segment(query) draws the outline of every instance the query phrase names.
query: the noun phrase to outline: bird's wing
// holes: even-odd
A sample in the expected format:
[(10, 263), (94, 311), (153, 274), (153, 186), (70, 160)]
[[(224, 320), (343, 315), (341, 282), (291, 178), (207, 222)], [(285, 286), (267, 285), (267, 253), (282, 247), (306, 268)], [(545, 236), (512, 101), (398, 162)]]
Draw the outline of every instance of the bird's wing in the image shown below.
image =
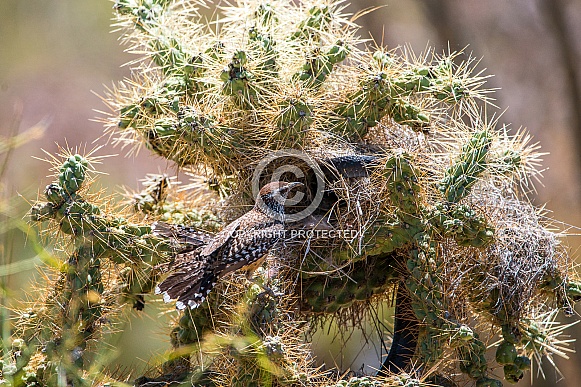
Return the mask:
[(268, 227), (268, 230), (258, 230), (248, 232), (237, 241), (238, 243), (233, 243), (229, 244), (228, 249), (224, 254), (230, 259), (225, 259), (216, 266), (216, 271), (223, 275), (230, 272), (243, 268), (249, 271), (252, 271), (261, 264), (262, 259), (277, 242), (280, 238), (280, 234), (285, 231), (283, 224), (273, 224)]
[(211, 255), (227, 243), (233, 236), (239, 228), (240, 224), (241, 218), (239, 218), (224, 228), (224, 229), (214, 236), (211, 241), (200, 250), (200, 256), (209, 256)]

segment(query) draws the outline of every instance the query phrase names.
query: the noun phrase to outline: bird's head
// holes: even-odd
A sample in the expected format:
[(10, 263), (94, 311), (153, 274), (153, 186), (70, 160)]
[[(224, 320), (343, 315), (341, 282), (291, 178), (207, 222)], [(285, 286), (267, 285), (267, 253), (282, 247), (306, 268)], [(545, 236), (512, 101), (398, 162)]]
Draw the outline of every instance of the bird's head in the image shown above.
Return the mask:
[(256, 206), (259, 210), (268, 214), (269, 215), (279, 215), (284, 216), (284, 204), (291, 190), (296, 187), (303, 186), (303, 184), (299, 182), (293, 182), (289, 183), (280, 181), (276, 181), (267, 184), (260, 189), (256, 202)]

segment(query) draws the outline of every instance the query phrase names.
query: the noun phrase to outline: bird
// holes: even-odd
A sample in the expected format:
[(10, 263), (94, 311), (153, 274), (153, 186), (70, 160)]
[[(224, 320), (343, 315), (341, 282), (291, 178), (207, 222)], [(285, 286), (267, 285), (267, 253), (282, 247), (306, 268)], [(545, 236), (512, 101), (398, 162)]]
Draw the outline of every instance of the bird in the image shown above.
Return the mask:
[[(161, 294), (166, 303), (176, 300), (176, 308), (180, 310), (197, 308), (206, 298), (218, 281), (227, 274), (240, 269), (252, 271), (262, 264), (267, 253), (282, 237), (285, 229), (284, 222), (285, 213), (284, 203), (292, 189), (304, 185), (299, 182), (289, 182), (275, 181), (267, 184), (260, 189), (254, 207), (248, 212), (232, 222), (221, 231), (211, 238), (204, 240), (205, 243), (191, 251), (178, 254), (175, 260), (176, 264), (169, 276), (155, 287), (155, 294)], [(181, 236), (180, 240), (187, 240), (188, 236)], [(205, 239), (196, 237), (196, 240)]]

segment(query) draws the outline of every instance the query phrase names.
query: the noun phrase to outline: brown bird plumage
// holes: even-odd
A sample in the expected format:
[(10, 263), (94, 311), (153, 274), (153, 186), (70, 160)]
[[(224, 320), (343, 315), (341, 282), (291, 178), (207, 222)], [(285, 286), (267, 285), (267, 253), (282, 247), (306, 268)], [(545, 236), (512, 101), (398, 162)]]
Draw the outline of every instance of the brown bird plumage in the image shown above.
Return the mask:
[[(169, 276), (155, 288), (156, 294), (162, 294), (165, 302), (169, 302), (175, 298), (177, 309), (195, 308), (201, 304), (220, 278), (226, 274), (239, 269), (251, 266), (258, 266), (266, 254), (280, 238), (284, 230), (284, 201), (291, 189), (302, 184), (298, 183), (273, 182), (264, 186), (260, 191), (253, 209), (228, 225), (224, 229), (195, 250), (181, 254), (176, 259), (177, 265)], [(188, 235), (182, 235), (178, 232), (177, 237), (187, 241)], [(195, 240), (202, 240), (197, 234)]]

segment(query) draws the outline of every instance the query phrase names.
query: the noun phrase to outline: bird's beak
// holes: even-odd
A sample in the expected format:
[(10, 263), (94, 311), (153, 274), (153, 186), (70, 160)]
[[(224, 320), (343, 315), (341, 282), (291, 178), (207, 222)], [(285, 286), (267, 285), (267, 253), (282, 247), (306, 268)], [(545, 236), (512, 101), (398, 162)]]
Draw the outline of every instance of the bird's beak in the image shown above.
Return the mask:
[(286, 187), (289, 191), (294, 188), (297, 187), (304, 186), (304, 184), (300, 182), (290, 182)]

